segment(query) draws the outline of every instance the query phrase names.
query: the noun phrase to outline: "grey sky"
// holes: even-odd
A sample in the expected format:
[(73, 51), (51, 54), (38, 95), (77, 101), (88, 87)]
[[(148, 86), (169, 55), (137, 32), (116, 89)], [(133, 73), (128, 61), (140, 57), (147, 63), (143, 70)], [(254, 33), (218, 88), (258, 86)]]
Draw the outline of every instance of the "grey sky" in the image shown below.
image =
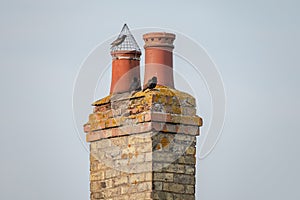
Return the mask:
[[(82, 61), (96, 45), (119, 32), (124, 22), (128, 23), (130, 28), (155, 27), (173, 29), (188, 35), (203, 46), (217, 65), (224, 81), (227, 97), (227, 116), (222, 137), (211, 155), (198, 163), (197, 174), (197, 199), (206, 200), (271, 199), (276, 200), (300, 198), (299, 189), (300, 170), (299, 153), (299, 127), (300, 110), (299, 79), (300, 71), (299, 67), (300, 27), (299, 2), (290, 0), (284, 1), (241, 1), (235, 0), (223, 1), (219, 0), (205, 1), (130, 1), (124, 2), (95, 0), (91, 1), (32, 1), (5, 1), (0, 1), (0, 62), (1, 114), (1, 130), (0, 150), (1, 154), (0, 181), (0, 199), (46, 199), (69, 199), (80, 200), (89, 198), (89, 166), (88, 155), (77, 137), (72, 117), (72, 98), (73, 84)], [(208, 112), (207, 108), (200, 108), (204, 112)]]

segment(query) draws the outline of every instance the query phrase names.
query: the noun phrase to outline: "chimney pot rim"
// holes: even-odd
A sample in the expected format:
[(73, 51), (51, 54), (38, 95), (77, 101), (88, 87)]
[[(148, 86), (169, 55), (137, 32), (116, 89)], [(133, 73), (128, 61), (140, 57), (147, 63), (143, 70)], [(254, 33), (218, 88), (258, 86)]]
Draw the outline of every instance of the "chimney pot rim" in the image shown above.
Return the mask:
[(143, 35), (143, 39), (147, 39), (152, 37), (156, 37), (169, 38), (174, 38), (175, 40), (176, 36), (176, 35), (172, 33), (164, 32), (151, 32), (147, 33)]
[(143, 53), (141, 51), (133, 50), (119, 50), (117, 51), (111, 51), (111, 55), (118, 54), (133, 54), (140, 55)]
[(117, 51), (111, 52), (112, 60), (118, 60), (122, 59), (133, 60), (140, 60), (140, 57), (142, 53), (140, 52), (142, 51), (131, 50), (133, 51), (121, 50), (119, 51)]

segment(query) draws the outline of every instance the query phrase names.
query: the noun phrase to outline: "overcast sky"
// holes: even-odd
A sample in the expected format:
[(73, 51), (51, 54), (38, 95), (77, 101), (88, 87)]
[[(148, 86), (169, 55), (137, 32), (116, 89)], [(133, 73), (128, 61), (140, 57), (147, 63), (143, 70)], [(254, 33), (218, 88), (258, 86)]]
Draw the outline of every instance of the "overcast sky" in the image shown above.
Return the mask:
[[(73, 119), (72, 104), (73, 85), (82, 63), (95, 47), (118, 33), (125, 22), (133, 29), (148, 27), (156, 27), (174, 30), (186, 35), (203, 46), (219, 69), (226, 91), (227, 101), (225, 125), (219, 142), (213, 152), (203, 160), (198, 160), (197, 171), (197, 199), (206, 200), (265, 200), (300, 199), (299, 186), (300, 175), (299, 148), (300, 138), (299, 134), (300, 104), (299, 86), (300, 66), (299, 56), (300, 48), (300, 3), (295, 0), (264, 0), (240, 1), (236, 0), (186, 1), (102, 1), (54, 0), (50, 1), (34, 0), (23, 1), (1, 0), (0, 5), (0, 64), (1, 68), (0, 77), (1, 99), (0, 110), (1, 128), (0, 153), (0, 199), (52, 200), (79, 199), (89, 199), (89, 156), (78, 137)], [(211, 115), (207, 95), (203, 89), (203, 101), (198, 99), (198, 114), (206, 118)], [(97, 89), (96, 98), (102, 97), (109, 88), (109, 82), (104, 89)], [(87, 102), (95, 100), (87, 98)], [(179, 59), (176, 64), (181, 65)]]

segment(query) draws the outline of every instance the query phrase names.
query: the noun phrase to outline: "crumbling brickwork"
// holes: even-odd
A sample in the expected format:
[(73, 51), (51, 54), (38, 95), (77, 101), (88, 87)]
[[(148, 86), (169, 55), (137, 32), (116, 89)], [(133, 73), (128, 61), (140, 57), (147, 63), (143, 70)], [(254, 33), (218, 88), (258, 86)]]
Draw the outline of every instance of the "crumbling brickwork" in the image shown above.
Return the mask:
[(89, 117), (89, 121), (84, 127), (87, 137), (87, 141), (90, 142), (90, 187), (92, 200), (101, 199), (117, 200), (136, 199), (141, 199), (186, 200), (195, 199), (195, 188), (196, 138), (199, 134), (199, 128), (202, 124), (202, 119), (196, 115), (196, 110), (195, 99), (188, 94), (163, 86), (158, 86), (154, 89), (143, 92), (116, 94), (106, 97), (94, 103), (94, 111)]

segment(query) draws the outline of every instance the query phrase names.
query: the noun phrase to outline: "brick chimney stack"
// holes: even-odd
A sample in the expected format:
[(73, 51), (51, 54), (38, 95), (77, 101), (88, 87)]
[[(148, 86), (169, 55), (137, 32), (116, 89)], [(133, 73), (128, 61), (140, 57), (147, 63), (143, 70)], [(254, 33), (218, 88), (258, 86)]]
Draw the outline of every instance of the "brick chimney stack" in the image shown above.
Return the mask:
[[(150, 33), (144, 35), (146, 54), (146, 63), (145, 80), (157, 75), (159, 84), (153, 89), (131, 93), (115, 94), (116, 91), (120, 92), (128, 90), (129, 80), (124, 81), (122, 87), (112, 90), (110, 95), (99, 100), (94, 103), (94, 111), (89, 117), (89, 121), (84, 125), (84, 129), (87, 134), (86, 139), (90, 144), (90, 200), (97, 200), (103, 199), (110, 200), (195, 200), (195, 190), (196, 138), (199, 134), (199, 128), (202, 124), (202, 119), (196, 115), (196, 101), (191, 95), (174, 89), (172, 58), (173, 41), (176, 35), (169, 33)], [(127, 57), (124, 62), (120, 57), (113, 65), (113, 73), (112, 88), (116, 88), (114, 83), (119, 82), (120, 78), (138, 64), (137, 59), (132, 64), (129, 58), (134, 54), (123, 54), (119, 52), (113, 56)], [(135, 72), (128, 77), (136, 76)], [(120, 76), (118, 70), (123, 67), (126, 69), (120, 69)]]
[(173, 70), (173, 51), (174, 47), (173, 43), (175, 39), (175, 34), (163, 32), (154, 32), (152, 33), (143, 34), (143, 38), (145, 42), (144, 49), (145, 47), (145, 69), (144, 84), (146, 84), (148, 80), (152, 78), (153, 76), (157, 76), (159, 85), (166, 86), (174, 89)]

